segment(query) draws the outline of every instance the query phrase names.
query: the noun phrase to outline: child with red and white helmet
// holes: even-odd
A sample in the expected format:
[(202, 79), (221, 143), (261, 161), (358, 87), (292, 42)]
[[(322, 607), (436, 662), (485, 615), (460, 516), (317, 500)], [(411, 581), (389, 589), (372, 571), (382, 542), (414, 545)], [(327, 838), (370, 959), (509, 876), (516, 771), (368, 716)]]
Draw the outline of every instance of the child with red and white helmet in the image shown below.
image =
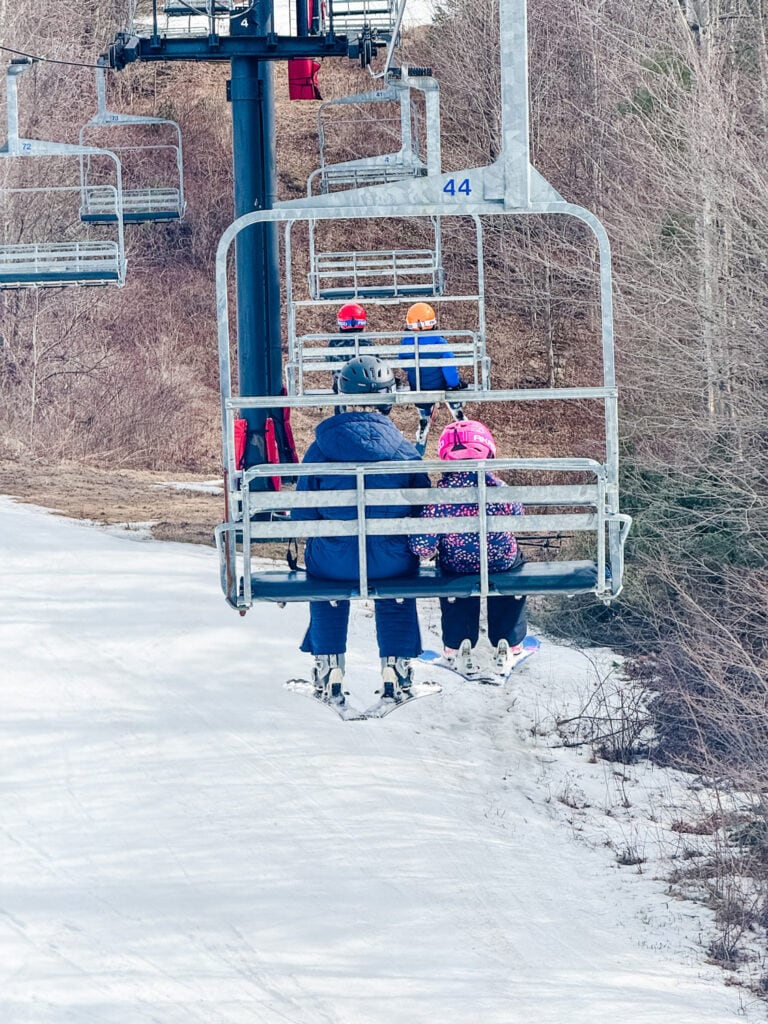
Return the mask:
[[(328, 347), (347, 349), (346, 355), (329, 357), (328, 361), (338, 363), (345, 362), (361, 354), (359, 350), (370, 346), (370, 340), (359, 336), (367, 327), (367, 311), (360, 303), (351, 302), (343, 305), (339, 308), (337, 315), (337, 326), (342, 335), (330, 339)], [(333, 372), (333, 391), (338, 392), (339, 369)]]
[[(479, 667), (471, 652), (479, 640), (480, 597), (440, 599), (444, 653), (447, 663), (465, 675), (478, 674)], [(522, 649), (522, 642), (526, 635), (525, 598), (503, 595), (495, 595), (488, 600), (488, 630), (490, 642), (495, 648), (494, 659), (497, 672), (507, 672)], [(473, 574), (480, 572), (480, 534), (466, 533), (412, 535), (409, 542), (411, 550), (424, 559), (436, 556), (443, 573), (458, 575)], [(439, 440), (439, 458), (446, 461), (495, 458), (496, 445), (490, 430), (480, 421), (464, 420), (452, 423), (443, 430)], [(509, 531), (493, 531), (489, 521), (487, 544), (489, 572), (501, 572), (516, 568), (523, 560), (514, 534)], [(423, 506), (421, 517), (425, 519), (458, 516), (477, 516), (478, 504), (447, 502)], [(444, 472), (437, 486), (445, 489), (476, 486), (478, 473), (457, 469)], [(521, 503), (489, 502), (486, 507), (488, 517), (525, 514)], [(501, 486), (504, 482), (492, 473), (485, 473), (487, 487)]]

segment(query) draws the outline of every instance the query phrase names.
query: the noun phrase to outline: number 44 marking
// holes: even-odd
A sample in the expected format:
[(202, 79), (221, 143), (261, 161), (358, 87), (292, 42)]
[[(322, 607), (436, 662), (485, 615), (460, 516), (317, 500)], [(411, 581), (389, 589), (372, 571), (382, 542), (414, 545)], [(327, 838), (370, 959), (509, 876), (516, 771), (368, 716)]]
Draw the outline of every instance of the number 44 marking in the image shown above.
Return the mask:
[(464, 178), (457, 186), (456, 179), (450, 177), (443, 187), (443, 192), (448, 195), (453, 196), (458, 194), (462, 194), (467, 196), (471, 195), (472, 191), (469, 178)]

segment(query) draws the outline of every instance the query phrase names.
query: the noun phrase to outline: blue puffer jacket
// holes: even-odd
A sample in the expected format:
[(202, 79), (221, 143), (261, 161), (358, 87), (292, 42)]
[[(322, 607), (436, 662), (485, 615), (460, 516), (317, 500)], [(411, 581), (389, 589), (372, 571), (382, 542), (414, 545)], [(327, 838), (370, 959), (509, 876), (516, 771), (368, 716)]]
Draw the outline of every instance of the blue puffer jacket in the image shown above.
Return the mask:
[[(382, 461), (400, 461), (421, 459), (419, 453), (386, 416), (376, 412), (360, 411), (342, 413), (322, 421), (315, 430), (316, 438), (305, 454), (304, 463), (342, 462), (355, 464)], [(359, 578), (357, 538), (353, 537), (316, 537), (307, 539), (305, 554), (307, 569), (312, 574), (326, 579), (353, 580)], [(383, 535), (368, 538), (366, 547), (369, 579), (379, 579), (411, 574), (418, 569), (418, 558), (409, 550), (407, 536)], [(427, 473), (392, 473), (369, 477), (368, 488), (387, 489), (431, 486)], [(322, 476), (298, 477), (297, 491), (316, 491), (354, 488), (355, 476)], [(293, 508), (291, 516), (295, 520), (341, 519), (348, 520), (356, 518), (356, 507)], [(393, 518), (420, 514), (420, 507), (410, 510), (409, 506), (386, 505), (369, 508), (367, 518)]]

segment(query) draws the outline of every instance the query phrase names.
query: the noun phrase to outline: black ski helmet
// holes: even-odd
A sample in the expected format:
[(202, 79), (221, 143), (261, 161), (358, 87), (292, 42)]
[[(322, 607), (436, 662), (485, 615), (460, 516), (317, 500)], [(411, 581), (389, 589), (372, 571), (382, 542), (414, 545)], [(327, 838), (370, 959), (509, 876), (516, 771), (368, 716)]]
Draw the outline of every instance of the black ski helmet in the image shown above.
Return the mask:
[(376, 356), (364, 355), (349, 360), (338, 375), (338, 392), (345, 394), (373, 394), (383, 392), (390, 393), (396, 390), (396, 381), (391, 367)]

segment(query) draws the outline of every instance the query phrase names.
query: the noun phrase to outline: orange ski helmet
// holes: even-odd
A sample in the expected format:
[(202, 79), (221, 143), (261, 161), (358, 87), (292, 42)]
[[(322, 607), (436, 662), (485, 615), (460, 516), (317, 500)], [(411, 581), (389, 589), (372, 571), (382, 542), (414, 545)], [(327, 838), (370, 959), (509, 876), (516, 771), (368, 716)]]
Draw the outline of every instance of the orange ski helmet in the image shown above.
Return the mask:
[(430, 330), (435, 328), (437, 323), (435, 310), (428, 303), (422, 302), (417, 302), (410, 307), (406, 315), (406, 324), (409, 330)]

